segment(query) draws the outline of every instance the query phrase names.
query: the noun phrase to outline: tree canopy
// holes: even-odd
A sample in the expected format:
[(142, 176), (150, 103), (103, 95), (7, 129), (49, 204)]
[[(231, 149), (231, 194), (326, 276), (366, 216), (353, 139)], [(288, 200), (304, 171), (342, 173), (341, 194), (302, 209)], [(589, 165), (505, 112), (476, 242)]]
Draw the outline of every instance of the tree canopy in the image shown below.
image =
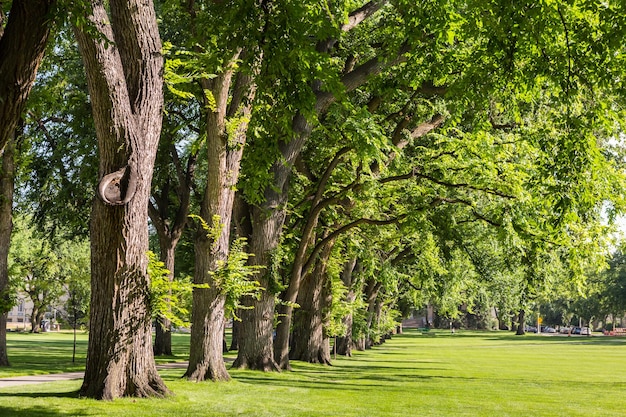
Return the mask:
[[(92, 257), (91, 323), (94, 327), (83, 393), (97, 397), (164, 395), (168, 392), (154, 371), (152, 353), (147, 354), (145, 375), (132, 366), (149, 344), (149, 319), (157, 314), (160, 331), (169, 332), (177, 270), (193, 272), (192, 341), (187, 379), (229, 380), (222, 356), (225, 320), (234, 316), (238, 356), (233, 366), (264, 370), (290, 369), (289, 360), (330, 363), (330, 338), (342, 354), (383, 341), (401, 318), (428, 305), (442, 322), (458, 321), (476, 327), (493, 328), (493, 310), (501, 328), (524, 325), (526, 312), (540, 305), (602, 292), (606, 314), (624, 313), (620, 295), (621, 254), (614, 257), (606, 279), (598, 279), (611, 251), (610, 235), (616, 216), (624, 211), (624, 158), (626, 6), (620, 2), (583, 0), (506, 2), (498, 0), (260, 1), (141, 2), (143, 15), (123, 2), (60, 2), (54, 41), (50, 45), (20, 124), (11, 122), (19, 162), (17, 174), (19, 210), (30, 213), (51, 237), (57, 229), (72, 237), (90, 234)], [(153, 257), (148, 275), (147, 230), (156, 234), (162, 265)], [(11, 18), (18, 13), (1, 9), (0, 58)], [(117, 382), (107, 379), (108, 365), (115, 366)], [(130, 345), (122, 359), (110, 353)], [(580, 305), (580, 313), (590, 317), (591, 307)], [(140, 323), (131, 331), (123, 323)]]

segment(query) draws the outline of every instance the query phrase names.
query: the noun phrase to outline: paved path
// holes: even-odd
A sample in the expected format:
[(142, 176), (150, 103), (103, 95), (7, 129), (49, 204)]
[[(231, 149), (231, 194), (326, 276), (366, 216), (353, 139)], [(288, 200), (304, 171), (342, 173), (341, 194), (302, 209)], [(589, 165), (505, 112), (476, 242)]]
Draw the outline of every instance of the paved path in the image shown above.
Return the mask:
[[(8, 387), (26, 385), (37, 384), (49, 382), (63, 381), (81, 379), (83, 378), (85, 372), (70, 372), (72, 373), (49, 374), (45, 375), (25, 376), (18, 377), (0, 378), (0, 389)], [(187, 362), (175, 362), (156, 366), (159, 369), (170, 369), (187, 368), (188, 364)]]

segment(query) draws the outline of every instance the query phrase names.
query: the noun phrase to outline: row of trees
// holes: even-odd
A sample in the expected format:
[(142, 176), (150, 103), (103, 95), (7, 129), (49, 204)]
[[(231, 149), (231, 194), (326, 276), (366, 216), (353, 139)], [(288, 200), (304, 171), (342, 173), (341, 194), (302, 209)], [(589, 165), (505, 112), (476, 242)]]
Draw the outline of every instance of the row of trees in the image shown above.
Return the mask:
[(609, 268), (589, 276), (586, 288), (586, 298), (578, 297), (574, 294), (565, 292), (556, 294), (548, 300), (537, 300), (542, 315), (548, 323), (578, 324), (582, 322), (592, 327), (601, 327), (610, 331), (616, 326), (625, 327), (623, 319), (626, 315), (626, 274), (623, 247), (613, 253), (609, 261)]
[[(399, 311), (429, 302), (452, 318), (460, 306), (494, 305), (503, 315), (523, 311), (540, 296), (559, 286), (581, 289), (588, 271), (601, 265), (605, 254), (603, 213), (611, 219), (622, 207), (622, 157), (616, 144), (623, 119), (623, 5), (582, 0), (568, 3), (453, 0), (417, 2), (393, 1), (191, 1), (185, 2), (113, 1), (47, 1), (1, 2), (0, 99), (2, 170), (1, 238), (8, 240), (16, 161), (26, 161), (31, 169), (17, 199), (50, 233), (68, 229), (78, 236), (90, 231), (92, 292), (89, 351), (82, 395), (107, 399), (126, 395), (161, 396), (169, 393), (154, 366), (150, 321), (150, 278), (147, 272), (148, 216), (158, 241), (159, 253), (172, 281), (176, 272), (193, 274), (192, 335), (187, 378), (194, 381), (229, 379), (222, 356), (224, 320), (236, 314), (237, 367), (264, 370), (289, 369), (290, 359), (329, 363), (329, 338), (337, 335), (336, 349), (343, 354), (375, 342), (392, 327)], [(12, 36), (44, 46), (54, 23), (55, 36), (27, 108), (25, 100), (44, 52), (29, 57)], [(155, 352), (168, 353), (168, 314), (160, 319)], [(0, 291), (7, 291), (6, 275), (0, 275)], [(4, 343), (4, 325), (0, 322), (0, 344)], [(7, 263), (0, 253), (0, 274)], [(29, 27), (39, 18), (38, 33)]]

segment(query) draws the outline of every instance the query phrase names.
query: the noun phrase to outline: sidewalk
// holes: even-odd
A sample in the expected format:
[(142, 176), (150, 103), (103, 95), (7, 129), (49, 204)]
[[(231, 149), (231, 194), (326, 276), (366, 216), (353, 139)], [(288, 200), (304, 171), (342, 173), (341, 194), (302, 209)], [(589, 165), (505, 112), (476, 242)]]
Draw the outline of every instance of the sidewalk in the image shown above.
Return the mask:
[[(69, 372), (71, 373), (49, 374), (45, 375), (25, 376), (18, 377), (0, 378), (0, 389), (8, 387), (27, 385), (70, 380), (82, 379), (84, 375), (84, 372)], [(161, 365), (157, 365), (157, 369), (161, 370), (164, 369), (182, 369), (187, 368), (189, 362), (174, 362)]]
[(26, 385), (69, 380), (79, 379), (83, 378), (84, 372), (73, 372), (71, 373), (53, 374), (30, 376), (0, 378), (0, 389), (8, 387)]

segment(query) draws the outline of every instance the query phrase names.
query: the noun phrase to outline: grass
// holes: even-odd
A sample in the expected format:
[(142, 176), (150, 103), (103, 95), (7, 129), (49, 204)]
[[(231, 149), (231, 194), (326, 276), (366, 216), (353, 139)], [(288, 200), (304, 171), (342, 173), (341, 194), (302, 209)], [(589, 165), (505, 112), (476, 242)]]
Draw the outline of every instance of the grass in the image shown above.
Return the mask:
[[(0, 368), (0, 378), (68, 372), (83, 371), (85, 365), (88, 339), (87, 332), (81, 331), (77, 335), (76, 357), (72, 363), (73, 335), (71, 331), (36, 333), (7, 333), (7, 346), (11, 368)], [(181, 334), (173, 334), (172, 345), (173, 356), (157, 357), (157, 363), (163, 363), (186, 360), (188, 352), (189, 340), (189, 335)]]
[[(367, 352), (357, 352), (353, 358), (337, 358), (332, 367), (293, 362), (294, 372), (272, 373), (231, 370), (233, 381), (226, 383), (190, 383), (180, 378), (182, 370), (166, 370), (161, 373), (175, 396), (163, 400), (149, 399), (122, 399), (111, 403), (76, 398), (80, 381), (62, 382), (0, 389), (0, 415), (21, 417), (26, 416), (178, 416), (527, 416), (622, 416), (626, 407), (621, 396), (626, 386), (626, 339), (598, 337), (552, 337), (531, 335), (517, 337), (507, 333), (463, 332), (452, 335), (442, 332), (422, 335), (413, 330)], [(39, 363), (48, 363), (48, 353), (54, 352), (56, 363), (62, 362), (62, 340), (52, 343), (59, 351), (46, 349), (50, 344), (40, 344), (49, 339), (32, 337), (29, 352), (38, 352)], [(24, 346), (29, 336), (11, 334), (9, 347)], [(188, 335), (176, 335), (174, 346), (177, 352), (184, 352)], [(16, 366), (26, 370), (27, 364), (20, 364), (16, 355), (10, 354)], [(71, 359), (71, 342), (66, 349)], [(33, 371), (41, 371), (39, 364)]]

